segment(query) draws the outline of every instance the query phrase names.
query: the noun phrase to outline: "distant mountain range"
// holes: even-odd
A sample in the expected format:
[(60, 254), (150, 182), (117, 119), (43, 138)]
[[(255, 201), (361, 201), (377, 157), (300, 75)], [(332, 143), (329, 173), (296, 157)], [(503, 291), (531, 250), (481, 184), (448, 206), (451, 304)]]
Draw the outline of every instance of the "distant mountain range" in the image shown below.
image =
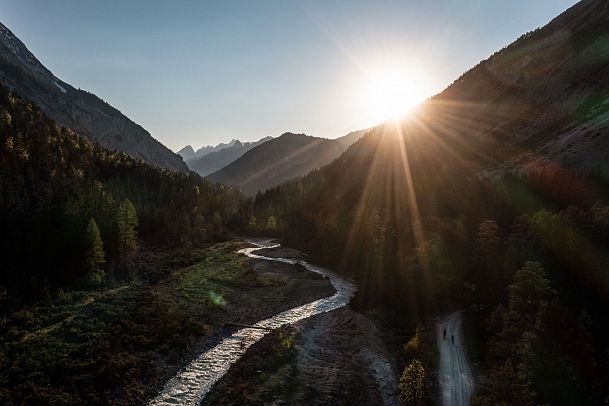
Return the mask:
[(186, 161), (195, 159), (200, 158), (211, 153), (219, 151), (223, 149), (232, 147), (239, 140), (234, 139), (227, 143), (221, 143), (214, 146), (210, 145), (204, 146), (195, 151), (191, 145), (186, 146), (176, 153), (181, 156)]
[(252, 149), (230, 164), (207, 177), (208, 180), (238, 187), (246, 194), (251, 195), (267, 189), (287, 180), (304, 175), (315, 169), (325, 165), (335, 159), (347, 148), (345, 144), (338, 141), (309, 136), (302, 134), (285, 133), (279, 137), (263, 143)]
[[(196, 151), (189, 145), (177, 152), (183, 157), (190, 169), (204, 176), (215, 174), (208, 179), (223, 183), (240, 186), (242, 190), (249, 194), (274, 186), (281, 181), (304, 175), (310, 170), (322, 166), (338, 156), (348, 147), (362, 137), (369, 129), (355, 131), (327, 143), (319, 143), (322, 138), (309, 137), (305, 139), (296, 134), (285, 133), (281, 142), (265, 145), (274, 138), (267, 137), (255, 142), (249, 142), (243, 143), (237, 140), (233, 140), (229, 143), (222, 143), (215, 146), (206, 146)], [(303, 148), (303, 140), (307, 140), (313, 150), (322, 154), (318, 156)], [(291, 163), (285, 162), (286, 156), (292, 156), (297, 159)], [(221, 170), (234, 162), (236, 163), (225, 172)], [(253, 176), (249, 169), (257, 171), (260, 175)], [(285, 175), (279, 175), (276, 171), (285, 171)], [(252, 150), (257, 150), (246, 157), (246, 153)], [(266, 173), (271, 167), (273, 174)], [(264, 160), (256, 163), (257, 158)]]
[(147, 131), (124, 115), (118, 110), (91, 93), (73, 87), (54, 76), (52, 72), (45, 67), (8, 28), (0, 23), (0, 81), (10, 89), (28, 101), (35, 103), (43, 112), (61, 124), (72, 129), (79, 134), (89, 137), (108, 149), (121, 151), (158, 166), (179, 171), (188, 171), (187, 167), (181, 158), (151, 136)]
[(273, 138), (271, 137), (266, 137), (254, 142), (247, 142), (243, 143), (238, 140), (232, 140), (228, 143), (222, 143), (215, 146), (209, 146), (203, 147), (196, 151), (189, 145), (177, 152), (182, 156), (191, 170), (195, 171), (202, 176), (206, 176), (221, 169), (234, 161), (253, 148)]

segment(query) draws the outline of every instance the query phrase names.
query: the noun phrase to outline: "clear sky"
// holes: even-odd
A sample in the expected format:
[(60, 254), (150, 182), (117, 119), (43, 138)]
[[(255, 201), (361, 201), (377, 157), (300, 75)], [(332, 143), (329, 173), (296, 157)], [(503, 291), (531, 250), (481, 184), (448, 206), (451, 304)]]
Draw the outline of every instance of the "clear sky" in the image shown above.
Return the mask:
[(95, 93), (151, 132), (153, 136), (174, 150), (190, 143), (196, 147), (233, 139), (252, 140), (289, 131), (333, 138), (374, 124), (388, 107), (371, 106), (371, 100), (386, 99), (383, 85), (377, 85), (377, 76), (392, 75), (420, 98), (438, 92), (464, 71), (522, 34), (544, 24), (578, 1), (572, 0), (369, 0), (270, 1), (128, 0), (0, 0), (0, 18), (56, 76), (72, 85)]

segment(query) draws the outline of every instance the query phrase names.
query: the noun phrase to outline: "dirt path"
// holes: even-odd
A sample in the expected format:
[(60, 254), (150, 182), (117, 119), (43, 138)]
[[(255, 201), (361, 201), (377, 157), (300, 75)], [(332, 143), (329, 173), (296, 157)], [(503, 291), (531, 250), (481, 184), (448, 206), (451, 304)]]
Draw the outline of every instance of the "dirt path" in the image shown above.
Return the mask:
[[(471, 368), (465, 354), (463, 341), (462, 324), (462, 311), (457, 311), (446, 316), (437, 324), (438, 342), (438, 348), (440, 355), (439, 382), (441, 394), (441, 404), (446, 406), (463, 405), (469, 405), (471, 396), (474, 388), (474, 380)], [(446, 336), (444, 336), (444, 328), (446, 331)]]

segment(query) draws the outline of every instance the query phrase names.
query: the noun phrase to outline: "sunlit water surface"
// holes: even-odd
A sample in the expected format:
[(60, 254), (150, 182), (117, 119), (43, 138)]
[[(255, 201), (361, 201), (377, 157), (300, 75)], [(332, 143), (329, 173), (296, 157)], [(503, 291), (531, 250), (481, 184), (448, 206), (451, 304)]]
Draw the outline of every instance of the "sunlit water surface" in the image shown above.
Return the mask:
[[(167, 383), (157, 397), (150, 402), (151, 405), (192, 405), (199, 404), (212, 387), (247, 350), (250, 346), (266, 335), (270, 331), (250, 328), (244, 328), (239, 330), (196, 358)], [(320, 313), (327, 312), (345, 306), (356, 291), (355, 285), (326, 269), (313, 265), (301, 260), (282, 258), (270, 258), (253, 253), (264, 248), (275, 248), (281, 246), (267, 241), (249, 241), (258, 247), (241, 249), (238, 252), (252, 258), (284, 263), (301, 265), (308, 270), (329, 278), (336, 292), (333, 296), (315, 301), (283, 312), (264, 320), (258, 322), (253, 326), (274, 329), (287, 324), (294, 323)]]

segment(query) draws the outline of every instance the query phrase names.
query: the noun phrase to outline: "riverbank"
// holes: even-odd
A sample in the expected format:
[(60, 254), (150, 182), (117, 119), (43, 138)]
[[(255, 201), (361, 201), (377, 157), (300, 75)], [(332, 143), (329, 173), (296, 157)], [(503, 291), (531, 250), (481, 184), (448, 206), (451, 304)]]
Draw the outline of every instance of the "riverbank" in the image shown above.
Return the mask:
[(139, 264), (144, 269), (124, 285), (98, 289), (94, 292), (71, 292), (46, 304), (25, 309), (13, 315), (5, 322), (0, 343), (0, 403), (51, 403), (73, 404), (92, 403), (141, 404), (155, 396), (169, 378), (198, 354), (216, 343), (235, 329), (223, 326), (227, 322), (250, 324), (292, 307), (332, 295), (334, 291), (328, 280), (299, 266), (277, 263), (270, 267), (266, 261), (249, 259), (235, 252), (248, 245), (242, 242), (228, 242), (190, 253), (187, 261), (181, 253), (151, 254), (152, 258)]
[(386, 341), (383, 333), (371, 318), (345, 307), (333, 311), (316, 315), (265, 337), (251, 347), (246, 354), (214, 387), (202, 404), (211, 405), (252, 404), (329, 404), (342, 405), (397, 404), (397, 384), (399, 376), (396, 369), (397, 353)]

